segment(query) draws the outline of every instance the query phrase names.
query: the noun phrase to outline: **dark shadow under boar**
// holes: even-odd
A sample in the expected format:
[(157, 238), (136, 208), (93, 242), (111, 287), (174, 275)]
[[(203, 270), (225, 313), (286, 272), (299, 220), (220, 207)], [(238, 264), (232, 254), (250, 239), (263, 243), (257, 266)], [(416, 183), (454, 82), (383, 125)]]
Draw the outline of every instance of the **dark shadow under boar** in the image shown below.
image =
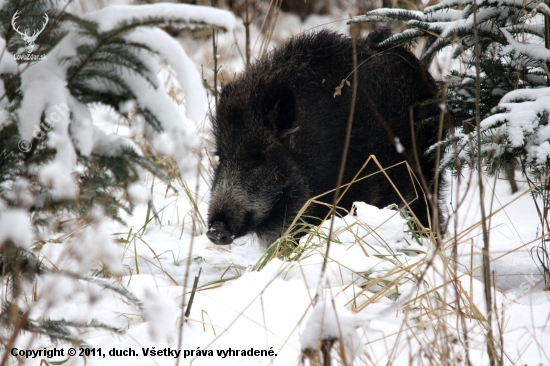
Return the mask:
[[(344, 79), (352, 81), (353, 47), (351, 38), (329, 31), (299, 35), (254, 64), (222, 89), (213, 123), (213, 132), (219, 163), (214, 173), (208, 216), (208, 238), (216, 244), (230, 244), (235, 238), (251, 233), (256, 233), (263, 245), (271, 244), (285, 231), (307, 200), (335, 188), (343, 151), (353, 89), (345, 82), (339, 96), (335, 92)], [(389, 35), (387, 30), (379, 30), (356, 43), (358, 85), (352, 131), (343, 183), (350, 182), (371, 154), (375, 155), (383, 167), (389, 167), (409, 158), (410, 165), (431, 184), (434, 176), (435, 156), (423, 154), (437, 139), (438, 118), (424, 119), (427, 110), (432, 117), (438, 113), (434, 100), (437, 90), (435, 82), (415, 56), (405, 49), (397, 48), (381, 52), (372, 45)], [(395, 203), (402, 205), (402, 200), (384, 175), (380, 173), (352, 185), (338, 205), (348, 211), (355, 200), (382, 207)], [(419, 185), (414, 183), (404, 163), (386, 171), (400, 192), (423, 225), (428, 226), (429, 211)], [(317, 224), (328, 212), (327, 206), (316, 204), (310, 206), (302, 218), (309, 223)], [(411, 106), (416, 130), (415, 142), (420, 164), (413, 163), (413, 140), (411, 136)], [(372, 161), (362, 176), (379, 170)], [(334, 194), (326, 194), (321, 200), (331, 204)], [(433, 103), (420, 107), (421, 102), (429, 100)]]

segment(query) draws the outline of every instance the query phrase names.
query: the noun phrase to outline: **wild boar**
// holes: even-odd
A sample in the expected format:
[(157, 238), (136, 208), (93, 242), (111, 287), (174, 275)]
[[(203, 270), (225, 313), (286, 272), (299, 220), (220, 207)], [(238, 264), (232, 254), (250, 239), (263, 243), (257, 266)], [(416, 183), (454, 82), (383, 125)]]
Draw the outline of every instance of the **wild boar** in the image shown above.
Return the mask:
[[(208, 238), (216, 244), (230, 244), (236, 238), (254, 232), (265, 246), (280, 238), (307, 200), (335, 188), (342, 158), (352, 96), (351, 86), (354, 58), (352, 39), (336, 32), (324, 30), (297, 36), (256, 62), (222, 89), (213, 122), (213, 134), (219, 163), (214, 172), (208, 215)], [(435, 153), (425, 155), (426, 150), (437, 141), (437, 89), (434, 80), (415, 56), (403, 47), (379, 52), (375, 44), (390, 34), (384, 29), (355, 41), (358, 81), (349, 152), (343, 178), (343, 184), (350, 182), (372, 153), (385, 169), (408, 159), (416, 175), (422, 175), (432, 188), (436, 162)], [(402, 205), (402, 200), (383, 173), (379, 173), (353, 184), (338, 205), (348, 211), (355, 200), (382, 207), (394, 203)], [(421, 189), (403, 163), (386, 171), (400, 193), (423, 225), (428, 225), (429, 209)], [(311, 204), (301, 219), (315, 224), (328, 213), (327, 205)], [(379, 170), (372, 161), (361, 177)], [(332, 204), (333, 194), (327, 194), (319, 200)], [(414, 160), (413, 145), (419, 158), (418, 165)], [(411, 132), (411, 120), (414, 120), (415, 137)]]

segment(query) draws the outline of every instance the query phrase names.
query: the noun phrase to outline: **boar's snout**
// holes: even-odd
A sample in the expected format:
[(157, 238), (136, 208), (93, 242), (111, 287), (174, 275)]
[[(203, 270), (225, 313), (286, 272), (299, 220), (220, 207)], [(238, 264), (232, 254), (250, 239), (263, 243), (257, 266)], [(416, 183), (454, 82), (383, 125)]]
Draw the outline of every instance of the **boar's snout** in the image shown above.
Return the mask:
[(214, 222), (209, 229), (206, 234), (209, 239), (214, 243), (218, 245), (227, 245), (232, 243), (235, 236), (231, 234), (227, 229), (226, 231), (224, 224), (220, 222)]

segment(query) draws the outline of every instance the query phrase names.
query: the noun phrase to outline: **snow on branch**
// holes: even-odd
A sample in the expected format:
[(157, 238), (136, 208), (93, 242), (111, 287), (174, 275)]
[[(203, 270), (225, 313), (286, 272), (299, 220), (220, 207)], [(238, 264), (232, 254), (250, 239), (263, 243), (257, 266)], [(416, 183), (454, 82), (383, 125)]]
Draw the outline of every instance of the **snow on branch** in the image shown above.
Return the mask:
[(186, 108), (186, 113), (187, 117), (194, 121), (199, 121), (205, 116), (204, 107), (207, 103), (206, 92), (202, 84), (202, 79), (193, 62), (187, 55), (179, 43), (165, 32), (157, 28), (142, 28), (125, 37), (130, 41), (143, 44), (166, 60), (175, 71), (177, 80), (180, 85), (185, 96)]
[(210, 7), (184, 4), (158, 3), (159, 4), (133, 5), (116, 5), (103, 8), (99, 10), (88, 13), (83, 18), (98, 24), (100, 32), (108, 32), (120, 27), (123, 24), (131, 24), (134, 26), (148, 26), (170, 25), (186, 27), (196, 27), (205, 26), (218, 28), (225, 31), (229, 31), (233, 29), (235, 24), (235, 18), (230, 12), (223, 10)]
[(550, 114), (550, 87), (536, 89), (520, 89), (510, 92), (504, 96), (498, 106), (506, 111), (489, 117), (482, 121), (480, 125), (483, 131), (495, 130), (494, 132), (506, 137), (506, 145), (512, 148), (522, 147), (526, 149), (528, 162), (532, 164), (545, 164), (550, 157), (550, 126), (548, 123), (548, 117)]
[(510, 32), (505, 28), (501, 28), (501, 30), (506, 39), (508, 43), (515, 51), (528, 56), (533, 59), (542, 61), (546, 61), (550, 60), (550, 50), (536, 44), (532, 43), (525, 43), (516, 41)]
[[(505, 94), (499, 103), (494, 114), (484, 119), (480, 124), (482, 138), (483, 142), (481, 154), (487, 162), (497, 160), (505, 154), (515, 151), (522, 151), (521, 158), (527, 166), (536, 169), (543, 167), (550, 161), (550, 127), (549, 123), (550, 107), (550, 86), (536, 89), (518, 89)], [(476, 131), (464, 133), (460, 130), (447, 139), (456, 142), (458, 148), (448, 151), (443, 160), (442, 164), (446, 164), (455, 159), (456, 155), (467, 162), (474, 152), (472, 142), (476, 137)]]
[(535, 9), (535, 10), (548, 16), (550, 16), (550, 7), (547, 5), (543, 3), (539, 3)]
[[(159, 152), (174, 158), (182, 171), (193, 166), (188, 159), (192, 151), (200, 148), (200, 140), (184, 123), (186, 116), (197, 123), (206, 115), (207, 95), (198, 71), (179, 43), (158, 26), (173, 25), (183, 27), (200, 27), (207, 26), (230, 31), (235, 23), (234, 15), (227, 11), (213, 8), (179, 4), (110, 6), (78, 17), (74, 15), (65, 16), (64, 29), (71, 31), (49, 51), (45, 60), (29, 64), (21, 76), (22, 103), (17, 112), (19, 132), (22, 138), (39, 142), (48, 131), (48, 147), (58, 152), (52, 162), (41, 169), (40, 176), (43, 182), (49, 185), (59, 198), (75, 197), (77, 190), (69, 174), (76, 166), (77, 152), (84, 157), (102, 152), (112, 157), (124, 143), (139, 154), (139, 149), (134, 145), (119, 138), (105, 138), (94, 125), (102, 121), (94, 121), (88, 109), (91, 103), (107, 104), (117, 111), (124, 102), (132, 101), (141, 115), (151, 127), (145, 135)], [(185, 116), (181, 113), (180, 108), (171, 98), (158, 75), (160, 68), (160, 59), (165, 59), (173, 70), (185, 96)], [(64, 113), (59, 114), (59, 107)]]

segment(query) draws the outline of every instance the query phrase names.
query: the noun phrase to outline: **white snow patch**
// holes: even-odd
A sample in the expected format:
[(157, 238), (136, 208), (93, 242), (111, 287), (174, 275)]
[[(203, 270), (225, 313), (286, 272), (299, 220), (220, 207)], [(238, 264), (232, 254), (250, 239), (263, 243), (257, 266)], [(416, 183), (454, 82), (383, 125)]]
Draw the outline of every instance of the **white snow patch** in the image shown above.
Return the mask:
[(140, 183), (133, 183), (127, 187), (127, 192), (129, 196), (130, 200), (136, 204), (142, 204), (147, 203), (150, 199), (151, 198), (150, 193), (144, 185)]
[(14, 208), (12, 209), (0, 210), (0, 249), (10, 239), (15, 245), (28, 250), (30, 249), (33, 239), (33, 231), (28, 213), (22, 209)]
[(334, 302), (322, 301), (318, 301), (314, 307), (299, 338), (302, 352), (310, 350), (319, 350), (323, 340), (338, 340), (343, 346), (345, 350), (346, 360), (345, 364), (351, 364), (364, 350), (361, 337), (356, 330), (361, 327), (367, 327), (370, 323), (370, 319), (360, 314), (354, 314), (350, 311), (344, 308), (335, 306)]
[(180, 26), (183, 21), (185, 26), (191, 27), (208, 24), (228, 31), (233, 30), (235, 23), (235, 19), (232, 13), (225, 10), (204, 6), (199, 6), (184, 4), (157, 3), (136, 6), (134, 5), (115, 5), (111, 6), (85, 14), (83, 18), (99, 23), (99, 32), (107, 32), (112, 30), (118, 26), (123, 22), (131, 22), (136, 20), (141, 22), (145, 22), (149, 19), (154, 18), (161, 18), (166, 20), (166, 23), (174, 22)]
[(395, 143), (394, 144), (397, 152), (401, 154), (402, 152), (403, 154), (404, 149), (403, 145), (400, 143), (400, 139), (397, 137), (394, 138)]
[(136, 144), (133, 140), (125, 137), (112, 134), (107, 134), (98, 127), (94, 126), (93, 135), (93, 148), (92, 153), (103, 156), (119, 156), (121, 152), (121, 148), (128, 148), (133, 150), (137, 155), (142, 155), (142, 151)]

